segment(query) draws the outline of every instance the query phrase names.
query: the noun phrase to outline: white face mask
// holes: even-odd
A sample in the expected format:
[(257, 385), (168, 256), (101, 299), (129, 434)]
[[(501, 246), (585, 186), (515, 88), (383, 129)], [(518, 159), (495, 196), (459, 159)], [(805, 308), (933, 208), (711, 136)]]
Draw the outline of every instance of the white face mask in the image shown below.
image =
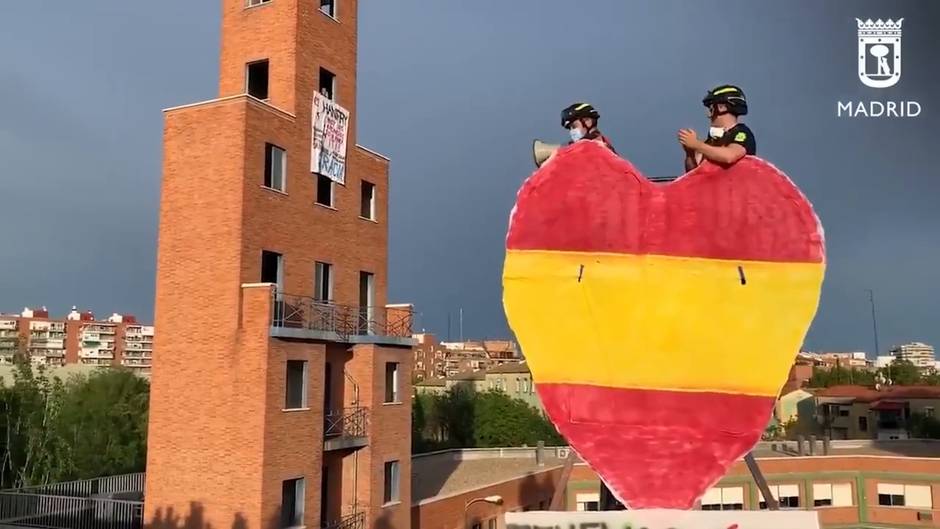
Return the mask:
[(725, 133), (725, 129), (721, 127), (710, 127), (709, 132), (709, 136), (716, 139), (723, 137)]

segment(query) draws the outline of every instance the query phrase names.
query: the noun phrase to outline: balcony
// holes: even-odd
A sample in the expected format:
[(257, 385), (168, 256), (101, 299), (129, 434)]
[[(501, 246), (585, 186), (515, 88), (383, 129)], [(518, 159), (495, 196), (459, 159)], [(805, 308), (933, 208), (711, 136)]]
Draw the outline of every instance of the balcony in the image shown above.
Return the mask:
[(357, 512), (352, 514), (346, 515), (336, 520), (328, 521), (321, 524), (321, 529), (363, 529), (365, 525), (365, 513), (361, 512)]
[(364, 407), (352, 407), (339, 410), (328, 411), (324, 416), (324, 451), (352, 449), (360, 448), (367, 445), (367, 434), (368, 410)]
[(121, 363), (126, 367), (144, 368), (148, 368), (152, 367), (152, 362), (150, 358), (124, 358)]
[(311, 297), (274, 294), (271, 335), (280, 338), (318, 340), (357, 344), (381, 344), (413, 347), (417, 343), (412, 337), (413, 312), (410, 308), (400, 307), (364, 307), (340, 305), (329, 302), (318, 301)]
[(103, 349), (84, 349), (78, 353), (80, 358), (95, 359), (113, 359), (115, 354), (111, 351)]

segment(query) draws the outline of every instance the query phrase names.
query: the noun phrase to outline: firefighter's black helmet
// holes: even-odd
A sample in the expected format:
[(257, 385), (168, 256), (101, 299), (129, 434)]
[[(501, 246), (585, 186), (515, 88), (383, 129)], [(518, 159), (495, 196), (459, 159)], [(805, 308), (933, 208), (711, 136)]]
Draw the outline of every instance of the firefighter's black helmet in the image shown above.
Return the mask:
[(747, 114), (748, 110), (747, 101), (744, 93), (739, 87), (732, 85), (721, 85), (709, 91), (703, 99), (703, 105), (707, 107), (720, 103), (727, 105), (730, 113), (737, 116)]
[(581, 119), (591, 118), (597, 121), (600, 117), (600, 115), (594, 107), (588, 103), (575, 103), (565, 108), (561, 113), (561, 124), (563, 128), (569, 128), (574, 121)]

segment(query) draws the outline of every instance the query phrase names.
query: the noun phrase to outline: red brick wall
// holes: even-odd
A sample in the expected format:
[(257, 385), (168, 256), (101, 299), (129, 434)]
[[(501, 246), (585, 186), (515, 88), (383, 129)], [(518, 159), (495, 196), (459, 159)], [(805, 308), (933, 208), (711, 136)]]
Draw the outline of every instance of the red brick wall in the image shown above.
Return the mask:
[(247, 9), (245, 0), (222, 0), (222, 15), (219, 98), (246, 93), (246, 64), (261, 59), (269, 59), (269, 100), (271, 104), (292, 113), (296, 111), (295, 92), (296, 68), (297, 13), (299, 0), (277, 0)]
[(66, 338), (65, 342), (66, 348), (65, 360), (66, 364), (76, 364), (80, 362), (78, 354), (81, 348), (80, 339), (81, 327), (88, 322), (66, 320)]
[[(285, 293), (313, 296), (316, 260), (333, 264), (334, 302), (346, 305), (359, 305), (359, 272), (363, 271), (375, 274), (375, 305), (381, 307), (386, 304), (387, 281), (388, 189), (387, 162), (359, 149), (350, 149), (345, 186), (335, 185), (334, 209), (316, 204), (316, 179), (310, 172), (309, 132), (292, 119), (254, 105), (249, 105), (244, 184), (244, 197), (242, 282), (260, 281), (261, 250), (277, 251), (283, 255)], [(286, 194), (263, 188), (265, 142), (272, 142), (287, 150), (287, 172)], [(376, 185), (377, 222), (360, 218), (360, 186), (363, 178)]]
[[(359, 383), (361, 402), (370, 408), (369, 425), (369, 445), (359, 451), (358, 472), (354, 475), (354, 468), (347, 474), (344, 488), (351, 491), (353, 480), (357, 481), (358, 503), (369, 507), (367, 527), (396, 528), (408, 527), (410, 522), (411, 486), (411, 377), (411, 348), (380, 347), (367, 345), (353, 347), (353, 356), (347, 367), (350, 376)], [(384, 479), (385, 463), (389, 461), (399, 461), (399, 501), (384, 506)], [(398, 362), (399, 403), (385, 403), (385, 369), (388, 362)]]
[[(232, 101), (166, 113), (165, 119), (164, 154), (157, 260), (154, 355), (150, 404), (145, 519), (152, 524), (166, 517), (169, 509), (182, 518), (201, 505), (206, 510), (201, 517), (215, 527), (230, 527), (236, 512), (249, 517), (250, 527), (260, 527), (260, 511), (249, 512), (243, 501), (260, 500), (260, 475), (258, 468), (262, 440), (263, 394), (256, 404), (236, 390), (237, 368), (246, 361), (247, 354), (237, 351), (241, 301), (240, 209), (245, 117), (248, 108), (244, 101)], [(262, 378), (240, 382), (243, 388), (263, 387)]]

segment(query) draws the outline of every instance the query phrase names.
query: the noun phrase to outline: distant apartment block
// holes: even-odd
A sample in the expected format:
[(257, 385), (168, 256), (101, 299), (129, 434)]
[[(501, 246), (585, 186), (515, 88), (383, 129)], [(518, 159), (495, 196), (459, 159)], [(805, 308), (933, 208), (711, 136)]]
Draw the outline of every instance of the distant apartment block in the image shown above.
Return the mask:
[(97, 320), (92, 312), (80, 312), (74, 307), (65, 318), (53, 318), (44, 306), (40, 309), (25, 308), (20, 314), (0, 315), (0, 365), (12, 365), (17, 354), (29, 359), (33, 365), (62, 366), (74, 364), (96, 366), (124, 366), (144, 376), (149, 375), (153, 352), (154, 327), (137, 322), (135, 316), (114, 314), (105, 320)]
[(874, 365), (873, 361), (869, 360), (866, 352), (862, 351), (853, 351), (849, 352), (801, 352), (798, 357), (813, 361), (815, 365), (828, 368), (837, 367), (846, 368), (867, 369)]
[(913, 342), (896, 346), (890, 350), (891, 355), (898, 359), (909, 361), (921, 369), (934, 369), (936, 365), (934, 348), (930, 345), (919, 342)]
[(818, 391), (815, 396), (816, 404), (816, 415), (824, 433), (832, 439), (862, 439), (889, 440), (908, 439), (910, 435), (911, 418), (916, 414), (928, 417), (936, 417), (940, 402), (940, 386), (895, 386), (879, 390), (861, 386), (834, 386)]
[(414, 372), (415, 381), (438, 378), (452, 377), (465, 372), (487, 370), (508, 363), (518, 363), (522, 359), (515, 342), (504, 340), (492, 340), (453, 342), (439, 342), (434, 335), (425, 333), (414, 336), (418, 344), (414, 352)]
[(525, 362), (513, 362), (497, 366), (487, 370), (465, 371), (446, 378), (432, 377), (415, 383), (414, 387), (417, 394), (425, 394), (440, 395), (454, 388), (463, 389), (478, 393), (489, 391), (500, 391), (512, 398), (520, 400), (543, 412), (542, 405), (535, 388), (535, 384), (528, 366)]

